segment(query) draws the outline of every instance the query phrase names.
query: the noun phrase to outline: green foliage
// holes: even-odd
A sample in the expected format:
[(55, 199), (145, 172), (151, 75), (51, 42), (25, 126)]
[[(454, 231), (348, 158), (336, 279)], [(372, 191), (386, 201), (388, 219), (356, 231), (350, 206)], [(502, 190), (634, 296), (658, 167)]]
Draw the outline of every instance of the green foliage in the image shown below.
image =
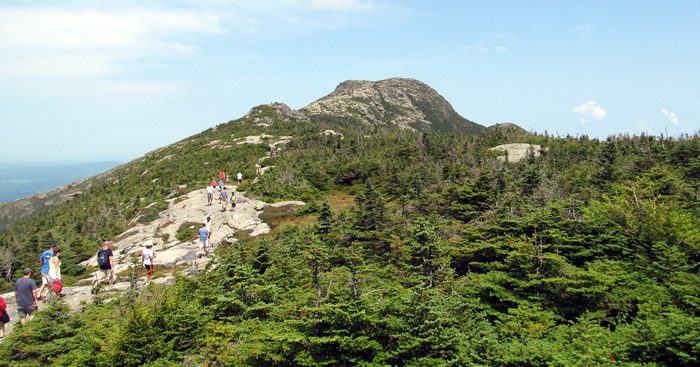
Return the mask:
[[(696, 366), (700, 353), (700, 271), (699, 138), (612, 137), (607, 140), (529, 135), (500, 128), (477, 135), (418, 133), (358, 125), (350, 128), (339, 118), (302, 122), (281, 118), (273, 109), (261, 107), (253, 114), (154, 153), (124, 168), (117, 183), (104, 183), (53, 212), (28, 221), (23, 228), (0, 236), (0, 248), (12, 250), (12, 271), (32, 262), (46, 239), (59, 240), (72, 273), (81, 273), (76, 264), (92, 253), (97, 239), (117, 235), (136, 219), (147, 220), (180, 194), (177, 184), (201, 186), (220, 168), (242, 167), (245, 176), (268, 148), (231, 143), (234, 138), (256, 133), (255, 118), (273, 119), (266, 133), (295, 138), (267, 162), (276, 166), (245, 189), (265, 200), (300, 199), (310, 203), (298, 213), (319, 216), (313, 225), (287, 228), (261, 238), (244, 239), (226, 247), (211, 269), (194, 279), (178, 279), (173, 287), (149, 287), (69, 315), (64, 304), (47, 306), (27, 327), (17, 327), (0, 348), (0, 365), (155, 366), (196, 365), (336, 366), (371, 365), (442, 366)], [(516, 138), (548, 147), (546, 154), (516, 163), (499, 162), (488, 149)], [(355, 207), (339, 211), (326, 194), (332, 189), (355, 194)], [(183, 226), (176, 235), (182, 240), (195, 237), (197, 227)], [(325, 128), (341, 131), (344, 140), (319, 135)], [(218, 139), (227, 149), (212, 148), (211, 142)]]

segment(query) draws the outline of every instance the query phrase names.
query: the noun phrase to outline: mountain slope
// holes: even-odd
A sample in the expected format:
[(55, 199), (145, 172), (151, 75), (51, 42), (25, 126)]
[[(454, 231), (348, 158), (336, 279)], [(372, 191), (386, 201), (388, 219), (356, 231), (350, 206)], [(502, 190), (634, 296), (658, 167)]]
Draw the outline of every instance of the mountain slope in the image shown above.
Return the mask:
[(401, 128), (421, 131), (458, 132), (468, 132), (472, 133), (482, 131), (484, 127), (466, 119), (456, 113), (450, 104), (432, 88), (426, 84), (414, 79), (400, 78), (393, 78), (379, 81), (369, 81), (349, 80), (342, 83), (330, 94), (304, 107), (301, 111), (310, 117), (323, 118), (342, 119), (380, 126), (395, 126)]

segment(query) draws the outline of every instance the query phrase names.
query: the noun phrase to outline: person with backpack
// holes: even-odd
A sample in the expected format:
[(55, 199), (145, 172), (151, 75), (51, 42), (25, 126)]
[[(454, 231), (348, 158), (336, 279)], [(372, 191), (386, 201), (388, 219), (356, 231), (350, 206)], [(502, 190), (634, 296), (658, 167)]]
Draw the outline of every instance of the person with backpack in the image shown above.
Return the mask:
[(50, 261), (53, 256), (55, 251), (57, 247), (55, 243), (51, 243), (48, 250), (46, 250), (41, 254), (39, 258), (39, 262), (41, 265), (40, 273), (41, 271), (41, 285), (38, 291), (38, 297), (44, 301), (48, 299), (43, 293), (45, 289), (50, 292), (50, 288), (51, 280), (49, 275)]
[(149, 283), (153, 275), (154, 264), (153, 259), (157, 256), (151, 248), (155, 245), (151, 239), (146, 242), (146, 249), (142, 250), (142, 259), (144, 267), (147, 273), (146, 278), (146, 283)]
[(95, 279), (93, 283), (93, 287), (100, 283), (104, 278), (109, 278), (109, 289), (111, 290), (113, 286), (114, 278), (114, 259), (113, 252), (111, 248), (111, 241), (104, 241), (101, 248), (97, 254), (97, 262), (99, 267), (99, 271), (95, 273)]
[(243, 178), (243, 174), (240, 172), (238, 172), (237, 175), (237, 180), (239, 185), (243, 184), (242, 183)]
[(7, 308), (6, 304), (3, 298), (1, 296), (0, 299), (0, 341), (1, 343), (4, 337), (5, 328), (5, 324), (9, 323), (10, 322), (10, 318), (6, 308)]
[(235, 191), (232, 190), (231, 193), (231, 201), (230, 199), (231, 205), (231, 210), (233, 211), (235, 209), (236, 205), (236, 198)]
[(15, 298), (20, 319), (22, 325), (31, 320), (33, 312), (38, 308), (38, 295), (36, 283), (31, 278), (32, 270), (29, 268), (25, 268), (23, 277), (16, 281), (14, 288), (15, 290)]
[(60, 259), (61, 253), (60, 249), (55, 249), (54, 256), (50, 259), (49, 268), (49, 277), (51, 281), (51, 290), (58, 296), (60, 296), (62, 288), (61, 265), (61, 261)]

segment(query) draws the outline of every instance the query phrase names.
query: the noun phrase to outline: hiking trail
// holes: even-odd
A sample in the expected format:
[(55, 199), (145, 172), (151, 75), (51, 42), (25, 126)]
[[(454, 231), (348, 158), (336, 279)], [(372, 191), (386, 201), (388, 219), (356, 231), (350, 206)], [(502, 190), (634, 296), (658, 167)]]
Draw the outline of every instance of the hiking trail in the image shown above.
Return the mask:
[[(179, 272), (187, 276), (196, 276), (214, 259), (212, 255), (199, 257), (197, 233), (208, 215), (211, 219), (211, 234), (209, 250), (210, 254), (220, 245), (239, 241), (233, 236), (239, 232), (245, 232), (247, 236), (254, 237), (271, 232), (271, 226), (263, 221), (260, 217), (266, 207), (299, 206), (306, 205), (301, 201), (283, 201), (270, 204), (256, 199), (246, 197), (244, 192), (237, 192), (237, 185), (225, 185), (229, 190), (229, 196), (234, 192), (236, 197), (236, 207), (232, 211), (230, 203), (226, 203), (226, 212), (222, 211), (218, 199), (219, 191), (215, 190), (214, 199), (211, 206), (207, 205), (207, 188), (195, 190), (176, 198), (166, 200), (168, 207), (158, 213), (158, 217), (152, 220), (141, 215), (134, 218), (124, 232), (113, 239), (112, 248), (116, 265), (113, 291), (116, 297), (119, 293), (130, 289), (128, 275), (134, 257), (138, 258), (137, 272), (140, 276), (138, 286), (143, 287), (146, 274), (142, 271), (141, 252), (147, 240), (154, 240), (153, 250), (156, 254), (155, 263), (155, 276), (151, 282), (155, 284), (172, 284), (175, 280), (174, 272)], [(61, 299), (68, 304), (73, 312), (79, 311), (86, 304), (90, 304), (94, 299), (91, 283), (95, 272), (88, 272), (89, 276), (79, 281), (77, 286), (64, 286), (62, 293), (65, 296)], [(6, 301), (11, 320), (5, 327), (5, 336), (9, 335), (14, 325), (19, 322), (14, 292), (0, 294)], [(80, 264), (92, 270), (97, 270), (97, 254)], [(285, 136), (269, 144), (272, 148), (288, 143), (293, 137)], [(247, 136), (245, 143), (262, 144), (262, 140)], [(272, 154), (269, 152), (257, 162), (261, 163)], [(45, 304), (39, 301), (39, 309), (43, 308)], [(146, 208), (157, 205), (153, 203)], [(268, 169), (274, 166), (262, 167)]]

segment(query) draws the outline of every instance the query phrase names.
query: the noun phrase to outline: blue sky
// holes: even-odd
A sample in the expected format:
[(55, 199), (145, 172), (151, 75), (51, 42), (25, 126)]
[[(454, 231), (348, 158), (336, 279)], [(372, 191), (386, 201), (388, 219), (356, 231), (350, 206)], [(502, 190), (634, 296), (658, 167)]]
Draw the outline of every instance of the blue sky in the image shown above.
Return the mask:
[(291, 0), (262, 1), (188, 0), (166, 2), (152, 0), (109, 2), (77, 1), (3, 1), (0, 5), (0, 153), (0, 162), (127, 160), (246, 113), (253, 105), (280, 100), (297, 109), (329, 93), (344, 79), (376, 80), (397, 76), (417, 78), (427, 83), (448, 99), (461, 115), (485, 125), (511, 120), (532, 131), (603, 137), (615, 133), (692, 134), (700, 129), (700, 1), (495, 1)]

